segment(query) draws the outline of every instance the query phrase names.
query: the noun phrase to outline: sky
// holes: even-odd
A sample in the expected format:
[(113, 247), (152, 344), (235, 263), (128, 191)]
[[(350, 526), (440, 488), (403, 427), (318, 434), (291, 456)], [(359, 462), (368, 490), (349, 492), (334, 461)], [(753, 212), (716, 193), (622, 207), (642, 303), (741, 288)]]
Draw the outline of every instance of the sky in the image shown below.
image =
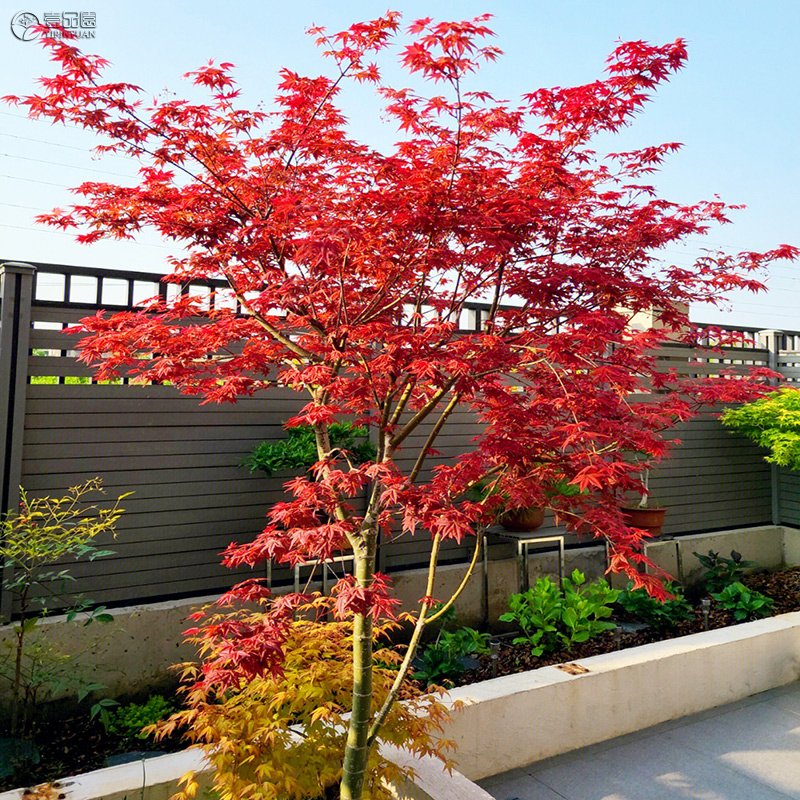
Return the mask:
[[(800, 244), (800, 160), (797, 155), (800, 120), (798, 85), (800, 78), (800, 2), (796, 0), (675, 0), (660, 4), (618, 0), (463, 0), (459, 2), (398, 0), (389, 7), (402, 12), (405, 23), (426, 15), (439, 19), (462, 19), (489, 12), (503, 56), (474, 77), (472, 87), (511, 100), (540, 87), (577, 85), (601, 78), (605, 58), (619, 40), (642, 39), (659, 45), (683, 36), (688, 42), (689, 60), (685, 69), (664, 86), (632, 127), (606, 145), (612, 151), (669, 141), (683, 142), (683, 149), (668, 160), (654, 181), (662, 197), (679, 203), (719, 197), (728, 203), (745, 204), (729, 224), (661, 254), (675, 264), (688, 265), (708, 247), (730, 252), (767, 249), (781, 243)], [(33, 93), (38, 76), (51, 74), (51, 66), (37, 43), (15, 39), (10, 21), (20, 10), (37, 14), (80, 11), (95, 13), (94, 39), (82, 40), (82, 48), (111, 60), (108, 78), (138, 84), (149, 97), (164, 91), (190, 91), (180, 76), (212, 59), (236, 63), (243, 104), (253, 106), (274, 96), (278, 70), (283, 66), (312, 76), (330, 70), (304, 31), (313, 24), (335, 31), (386, 12), (388, 0), (253, 2), (115, 2), (81, 0), (81, 5), (11, 5), (0, 0), (0, 95)], [(88, 179), (130, 182), (137, 165), (121, 156), (98, 159), (90, 150), (98, 142), (90, 133), (26, 119), (22, 110), (0, 104), (0, 260), (35, 261), (164, 273), (166, 257), (177, 250), (148, 232), (134, 242), (101, 242), (88, 246), (74, 242), (72, 236), (35, 224), (35, 215), (70, 202), (68, 188)], [(712, 323), (800, 331), (800, 266), (783, 263), (770, 270), (767, 293), (735, 295), (724, 307), (693, 307), (692, 319)], [(364, 92), (346, 97), (346, 110), (355, 135), (375, 147), (390, 147), (395, 132), (381, 123), (375, 104)]]

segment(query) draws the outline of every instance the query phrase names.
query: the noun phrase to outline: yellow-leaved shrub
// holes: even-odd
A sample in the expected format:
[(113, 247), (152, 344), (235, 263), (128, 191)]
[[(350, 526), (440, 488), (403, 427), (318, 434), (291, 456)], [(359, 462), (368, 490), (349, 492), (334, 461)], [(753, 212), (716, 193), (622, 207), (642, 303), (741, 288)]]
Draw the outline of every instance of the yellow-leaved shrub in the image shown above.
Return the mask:
[[(285, 654), (282, 673), (242, 680), (237, 687), (222, 690), (207, 685), (197, 664), (182, 665), (186, 708), (154, 727), (159, 737), (181, 729), (194, 746), (202, 748), (213, 769), (212, 784), (215, 796), (222, 800), (300, 800), (337, 797), (347, 733), (346, 717), (352, 702), (352, 647), (351, 622), (325, 620), (330, 598), (317, 597), (292, 621), (283, 647)], [(413, 769), (399, 767), (381, 752), (383, 745), (393, 745), (419, 756), (435, 756), (450, 767), (447, 755), (453, 744), (439, 737), (448, 712), (436, 693), (424, 693), (409, 684), (391, 711), (370, 754), (365, 794), (371, 799), (391, 798), (387, 785), (413, 776)], [(401, 656), (385, 642), (391, 624), (376, 625), (373, 713), (380, 708), (394, 680)], [(211, 625), (232, 621), (258, 626), (262, 613), (241, 609), (207, 617)], [(183, 787), (173, 800), (188, 800), (198, 793), (197, 775), (184, 775)], [(193, 637), (207, 658), (219, 646), (202, 637)]]

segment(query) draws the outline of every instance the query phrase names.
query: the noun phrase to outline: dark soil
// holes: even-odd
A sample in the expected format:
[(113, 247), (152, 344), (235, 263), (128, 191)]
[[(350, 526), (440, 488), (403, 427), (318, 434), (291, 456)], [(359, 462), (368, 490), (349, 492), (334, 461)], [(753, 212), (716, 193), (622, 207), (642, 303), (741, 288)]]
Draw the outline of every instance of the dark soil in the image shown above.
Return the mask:
[[(694, 612), (694, 618), (682, 622), (667, 631), (657, 631), (647, 628), (636, 631), (624, 630), (610, 631), (584, 643), (575, 645), (571, 651), (547, 652), (538, 657), (532, 656), (529, 647), (523, 644), (515, 645), (508, 639), (502, 641), (496, 664), (490, 656), (481, 656), (479, 668), (465, 671), (452, 685), (459, 686), (467, 685), (495, 677), (513, 674), (545, 666), (564, 664), (588, 657), (695, 633), (706, 630), (702, 612), (698, 607)], [(743, 582), (751, 588), (761, 592), (774, 600), (773, 614), (780, 614), (800, 610), (800, 566), (778, 572), (753, 574), (745, 577)], [(715, 608), (712, 603), (707, 629), (715, 629), (738, 624), (731, 612)]]
[(127, 740), (106, 732), (98, 720), (89, 720), (87, 714), (41, 724), (27, 737), (34, 741), (40, 756), (38, 764), (24, 763), (18, 765), (13, 775), (0, 781), (0, 792), (15, 788), (32, 786), (99, 769), (105, 766), (107, 758), (131, 751), (142, 753), (161, 753), (174, 752), (188, 746), (179, 735), (156, 742), (152, 738)]
[[(39, 764), (29, 764), (19, 767), (13, 776), (0, 781), (0, 792), (17, 787), (31, 786), (102, 768), (109, 757), (128, 751), (153, 752), (174, 752), (188, 745), (179, 734), (159, 742), (148, 739), (123, 740), (106, 732), (98, 720), (90, 721), (87, 714), (40, 725), (33, 735), (41, 756)], [(619, 631), (610, 631), (592, 640), (575, 646), (572, 650), (549, 653), (534, 658), (526, 645), (513, 645), (509, 638), (503, 641), (496, 664), (488, 655), (481, 658), (479, 668), (466, 671), (454, 685), (466, 685), (499, 676), (512, 674), (544, 666), (564, 664), (591, 656), (703, 631), (706, 626), (700, 609), (694, 611), (694, 618), (682, 622), (671, 630), (659, 632), (650, 629), (632, 630), (625, 626)], [(773, 573), (763, 573), (746, 576), (744, 583), (774, 599), (774, 614), (800, 610), (800, 567)], [(736, 624), (731, 613), (712, 607), (708, 622), (709, 630)]]

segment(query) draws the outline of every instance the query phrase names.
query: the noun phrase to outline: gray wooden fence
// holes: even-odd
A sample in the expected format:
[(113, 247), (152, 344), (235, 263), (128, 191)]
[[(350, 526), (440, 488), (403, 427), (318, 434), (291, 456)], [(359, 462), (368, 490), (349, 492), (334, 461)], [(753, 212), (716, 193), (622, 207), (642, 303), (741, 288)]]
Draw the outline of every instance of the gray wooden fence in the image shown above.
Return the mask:
[[(292, 476), (251, 475), (241, 463), (258, 442), (280, 436), (282, 423), (306, 401), (289, 389), (275, 389), (259, 398), (244, 398), (233, 406), (199, 405), (199, 399), (181, 396), (170, 386), (99, 385), (74, 357), (75, 341), (61, 330), (100, 308), (119, 311), (157, 293), (210, 291), (212, 284), (177, 287), (158, 283), (154, 275), (47, 264), (22, 265), (6, 263), (0, 272), (0, 512), (16, 508), (19, 484), (36, 494), (60, 495), (69, 487), (99, 475), (110, 497), (130, 491), (115, 541), (107, 543), (115, 556), (71, 566), (75, 593), (84, 593), (101, 603), (119, 604), (221, 592), (250, 570), (231, 571), (220, 566), (220, 553), (230, 542), (250, 539), (262, 528), (268, 506), (283, 496), (282, 483)], [(683, 441), (651, 478), (652, 493), (670, 507), (665, 533), (677, 534), (758, 524), (773, 520), (771, 471), (754, 445), (727, 432), (710, 413), (676, 429), (671, 435)], [(693, 349), (674, 345), (661, 354), (666, 364), (688, 374), (713, 374), (720, 369), (774, 364), (767, 340), (729, 349), (698, 365)], [(419, 536), (400, 538), (382, 546), (381, 563), (389, 573), (422, 565), (428, 543)], [(456, 412), (436, 447), (446, 459), (469, 448), (478, 429), (468, 412)], [(465, 329), (480, 326), (484, 306), (475, 303), (461, 318)], [(443, 555), (445, 561), (465, 561), (472, 545), (449, 545)], [(277, 582), (292, 580), (286, 570), (271, 576)], [(4, 613), (11, 611), (6, 593)]]

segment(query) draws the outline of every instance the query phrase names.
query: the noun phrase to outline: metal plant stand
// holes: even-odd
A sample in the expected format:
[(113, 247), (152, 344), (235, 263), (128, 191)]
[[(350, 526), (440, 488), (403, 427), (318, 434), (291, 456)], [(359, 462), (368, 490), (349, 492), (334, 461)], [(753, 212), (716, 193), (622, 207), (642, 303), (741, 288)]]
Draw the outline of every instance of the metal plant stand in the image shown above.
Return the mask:
[(559, 585), (563, 586), (565, 566), (565, 534), (554, 534), (549, 531), (544, 531), (538, 535), (533, 531), (523, 532), (517, 532), (501, 529), (488, 532), (484, 532), (482, 545), (483, 549), (483, 578), (484, 616), (488, 620), (488, 599), (489, 595), (488, 578), (488, 537), (492, 535), (516, 543), (517, 555), (517, 591), (521, 593), (527, 591), (529, 587), (527, 564), (530, 545), (543, 544), (553, 542), (558, 543), (558, 565)]
[(314, 567), (318, 565), (322, 565), (322, 591), (323, 595), (327, 595), (329, 590), (330, 584), (329, 570), (328, 565), (332, 563), (337, 563), (354, 562), (355, 557), (353, 553), (350, 553), (330, 558), (323, 561), (316, 559), (310, 560), (301, 565), (300, 563), (294, 566), (294, 592), (299, 594), (300, 588), (300, 573), (301, 567)]

